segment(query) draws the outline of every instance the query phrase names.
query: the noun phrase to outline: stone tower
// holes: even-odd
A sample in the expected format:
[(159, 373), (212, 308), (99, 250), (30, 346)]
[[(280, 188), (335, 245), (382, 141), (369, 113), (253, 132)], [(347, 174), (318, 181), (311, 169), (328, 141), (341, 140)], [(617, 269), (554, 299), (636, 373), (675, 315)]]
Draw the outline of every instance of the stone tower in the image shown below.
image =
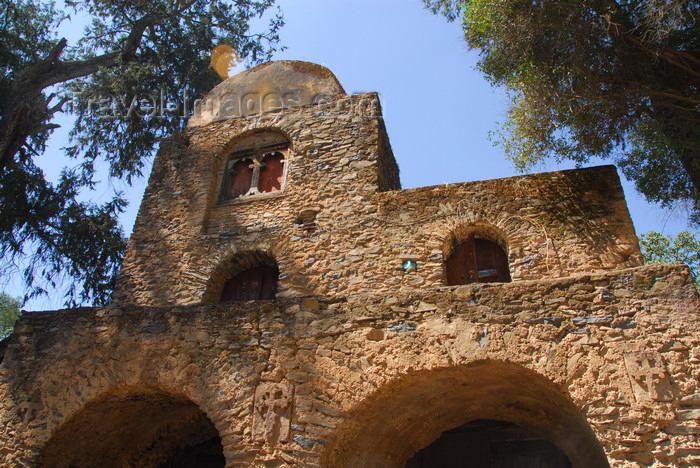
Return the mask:
[(402, 467), (453, 466), (468, 460), (475, 466), (605, 467), (610, 466), (693, 466), (700, 463), (698, 301), (688, 269), (682, 266), (641, 266), (641, 255), (616, 171), (610, 166), (485, 181), (402, 190), (376, 93), (347, 95), (333, 73), (317, 64), (284, 61), (265, 63), (226, 80), (200, 102), (184, 133), (162, 141), (110, 306), (25, 314), (4, 346), (0, 385), (0, 461), (6, 466), (391, 466)]

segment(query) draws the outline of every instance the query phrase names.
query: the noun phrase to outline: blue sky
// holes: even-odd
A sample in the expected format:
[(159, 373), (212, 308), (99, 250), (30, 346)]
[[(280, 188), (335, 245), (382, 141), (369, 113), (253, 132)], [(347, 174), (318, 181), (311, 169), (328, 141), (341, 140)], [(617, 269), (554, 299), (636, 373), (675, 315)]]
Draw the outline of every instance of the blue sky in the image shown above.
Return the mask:
[[(518, 175), (513, 166), (488, 139), (488, 134), (504, 121), (508, 102), (502, 90), (492, 88), (476, 69), (477, 54), (466, 49), (458, 23), (450, 23), (424, 10), (420, 0), (280, 0), (286, 22), (280, 37), (287, 50), (276, 54), (274, 59), (301, 60), (322, 64), (334, 72), (348, 93), (375, 91), (381, 95), (385, 122), (396, 159), (400, 168), (403, 188), (506, 177)], [(674, 234), (686, 228), (682, 213), (662, 210), (645, 202), (634, 190), (633, 185), (622, 181), (637, 234), (653, 230)], [(90, 197), (102, 201), (109, 199), (113, 187), (126, 189), (131, 204), (121, 219), (126, 234), (131, 232), (146, 181), (145, 177), (129, 188), (118, 182), (106, 184)], [(57, 174), (64, 161), (60, 153), (71, 120), (61, 119), (64, 128), (54, 134), (50, 150), (39, 162), (48, 174)], [(61, 307), (60, 294), (31, 301), (24, 307), (29, 310), (51, 309)], [(16, 296), (23, 295), (20, 278), (6, 278), (5, 291)], [(535, 173), (573, 167), (549, 161), (535, 168)], [(77, 38), (78, 27), (68, 27), (65, 33), (71, 44)]]
[[(506, 118), (508, 101), (503, 91), (492, 87), (476, 69), (477, 53), (466, 49), (459, 22), (451, 23), (424, 10), (420, 0), (287, 0), (280, 2), (287, 22), (282, 32), (282, 42), (289, 48), (274, 58), (305, 60), (323, 64), (334, 72), (347, 91), (377, 91), (381, 94), (385, 121), (395, 156), (399, 164), (403, 188), (513, 176), (518, 174), (500, 148), (494, 147), (488, 137)], [(670, 235), (686, 228), (682, 213), (673, 213), (648, 204), (635, 192), (632, 184), (625, 182), (625, 191), (637, 233), (658, 230)], [(536, 172), (570, 168), (572, 164), (559, 165), (551, 160), (534, 168)], [(589, 165), (611, 163), (605, 160)]]

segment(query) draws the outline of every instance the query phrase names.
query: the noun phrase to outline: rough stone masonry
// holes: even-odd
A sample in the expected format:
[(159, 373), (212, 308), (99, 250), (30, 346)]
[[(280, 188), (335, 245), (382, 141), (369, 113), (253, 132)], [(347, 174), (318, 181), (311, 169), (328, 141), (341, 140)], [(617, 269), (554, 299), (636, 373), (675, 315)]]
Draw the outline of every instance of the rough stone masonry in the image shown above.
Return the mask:
[[(0, 372), (0, 465), (7, 466), (93, 467), (260, 466), (394, 467), (443, 466), (469, 458), (478, 466), (510, 466), (518, 462), (550, 467), (700, 466), (700, 338), (699, 301), (689, 270), (683, 266), (642, 266), (638, 243), (615, 168), (610, 166), (485, 181), (402, 190), (376, 93), (347, 96), (332, 72), (316, 64), (284, 61), (266, 63), (228, 79), (205, 97), (183, 134), (162, 141), (110, 306), (24, 314), (2, 348)], [(458, 253), (470, 266), (466, 275), (477, 279), (456, 284), (447, 273)], [(509, 281), (490, 282), (496, 256), (503, 254)]]

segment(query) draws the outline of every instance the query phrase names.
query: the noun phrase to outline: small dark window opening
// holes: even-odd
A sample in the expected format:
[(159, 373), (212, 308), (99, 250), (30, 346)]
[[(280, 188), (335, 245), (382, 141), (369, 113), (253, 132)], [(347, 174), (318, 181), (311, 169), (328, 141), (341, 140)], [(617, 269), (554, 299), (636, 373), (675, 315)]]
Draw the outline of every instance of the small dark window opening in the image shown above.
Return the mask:
[(283, 144), (256, 149), (250, 149), (233, 153), (227, 162), (222, 183), (220, 199), (225, 200), (235, 199), (242, 196), (273, 192), (282, 190), (284, 171), (285, 157), (288, 145)]
[(488, 240), (472, 237), (457, 246), (446, 260), (445, 266), (448, 285), (455, 285), (479, 282), (483, 283), (492, 282), (511, 282), (506, 252), (500, 246)]
[(258, 300), (267, 300), (274, 299), (277, 291), (278, 268), (264, 265), (246, 270), (238, 274), (228, 281), (224, 286), (220, 302)]

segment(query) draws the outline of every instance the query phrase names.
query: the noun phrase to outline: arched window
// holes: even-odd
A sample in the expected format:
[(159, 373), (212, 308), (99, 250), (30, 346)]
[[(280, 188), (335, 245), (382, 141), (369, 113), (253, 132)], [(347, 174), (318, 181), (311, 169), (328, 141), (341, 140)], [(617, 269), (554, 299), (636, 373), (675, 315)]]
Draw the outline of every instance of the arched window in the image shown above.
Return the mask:
[(511, 282), (507, 254), (499, 245), (489, 240), (470, 235), (464, 240), (460, 242), (455, 241), (451, 252), (445, 262), (447, 285), (455, 285), (479, 282), (483, 283), (492, 282)]
[(220, 195), (220, 200), (228, 200), (248, 195), (253, 195), (281, 191), (283, 186), (284, 170), (288, 148), (288, 143), (280, 143), (272, 145), (233, 152), (227, 162), (223, 178)]
[(277, 279), (279, 273), (277, 267), (264, 265), (251, 268), (241, 272), (226, 282), (223, 289), (220, 302), (259, 300), (267, 300), (274, 299), (277, 291)]

